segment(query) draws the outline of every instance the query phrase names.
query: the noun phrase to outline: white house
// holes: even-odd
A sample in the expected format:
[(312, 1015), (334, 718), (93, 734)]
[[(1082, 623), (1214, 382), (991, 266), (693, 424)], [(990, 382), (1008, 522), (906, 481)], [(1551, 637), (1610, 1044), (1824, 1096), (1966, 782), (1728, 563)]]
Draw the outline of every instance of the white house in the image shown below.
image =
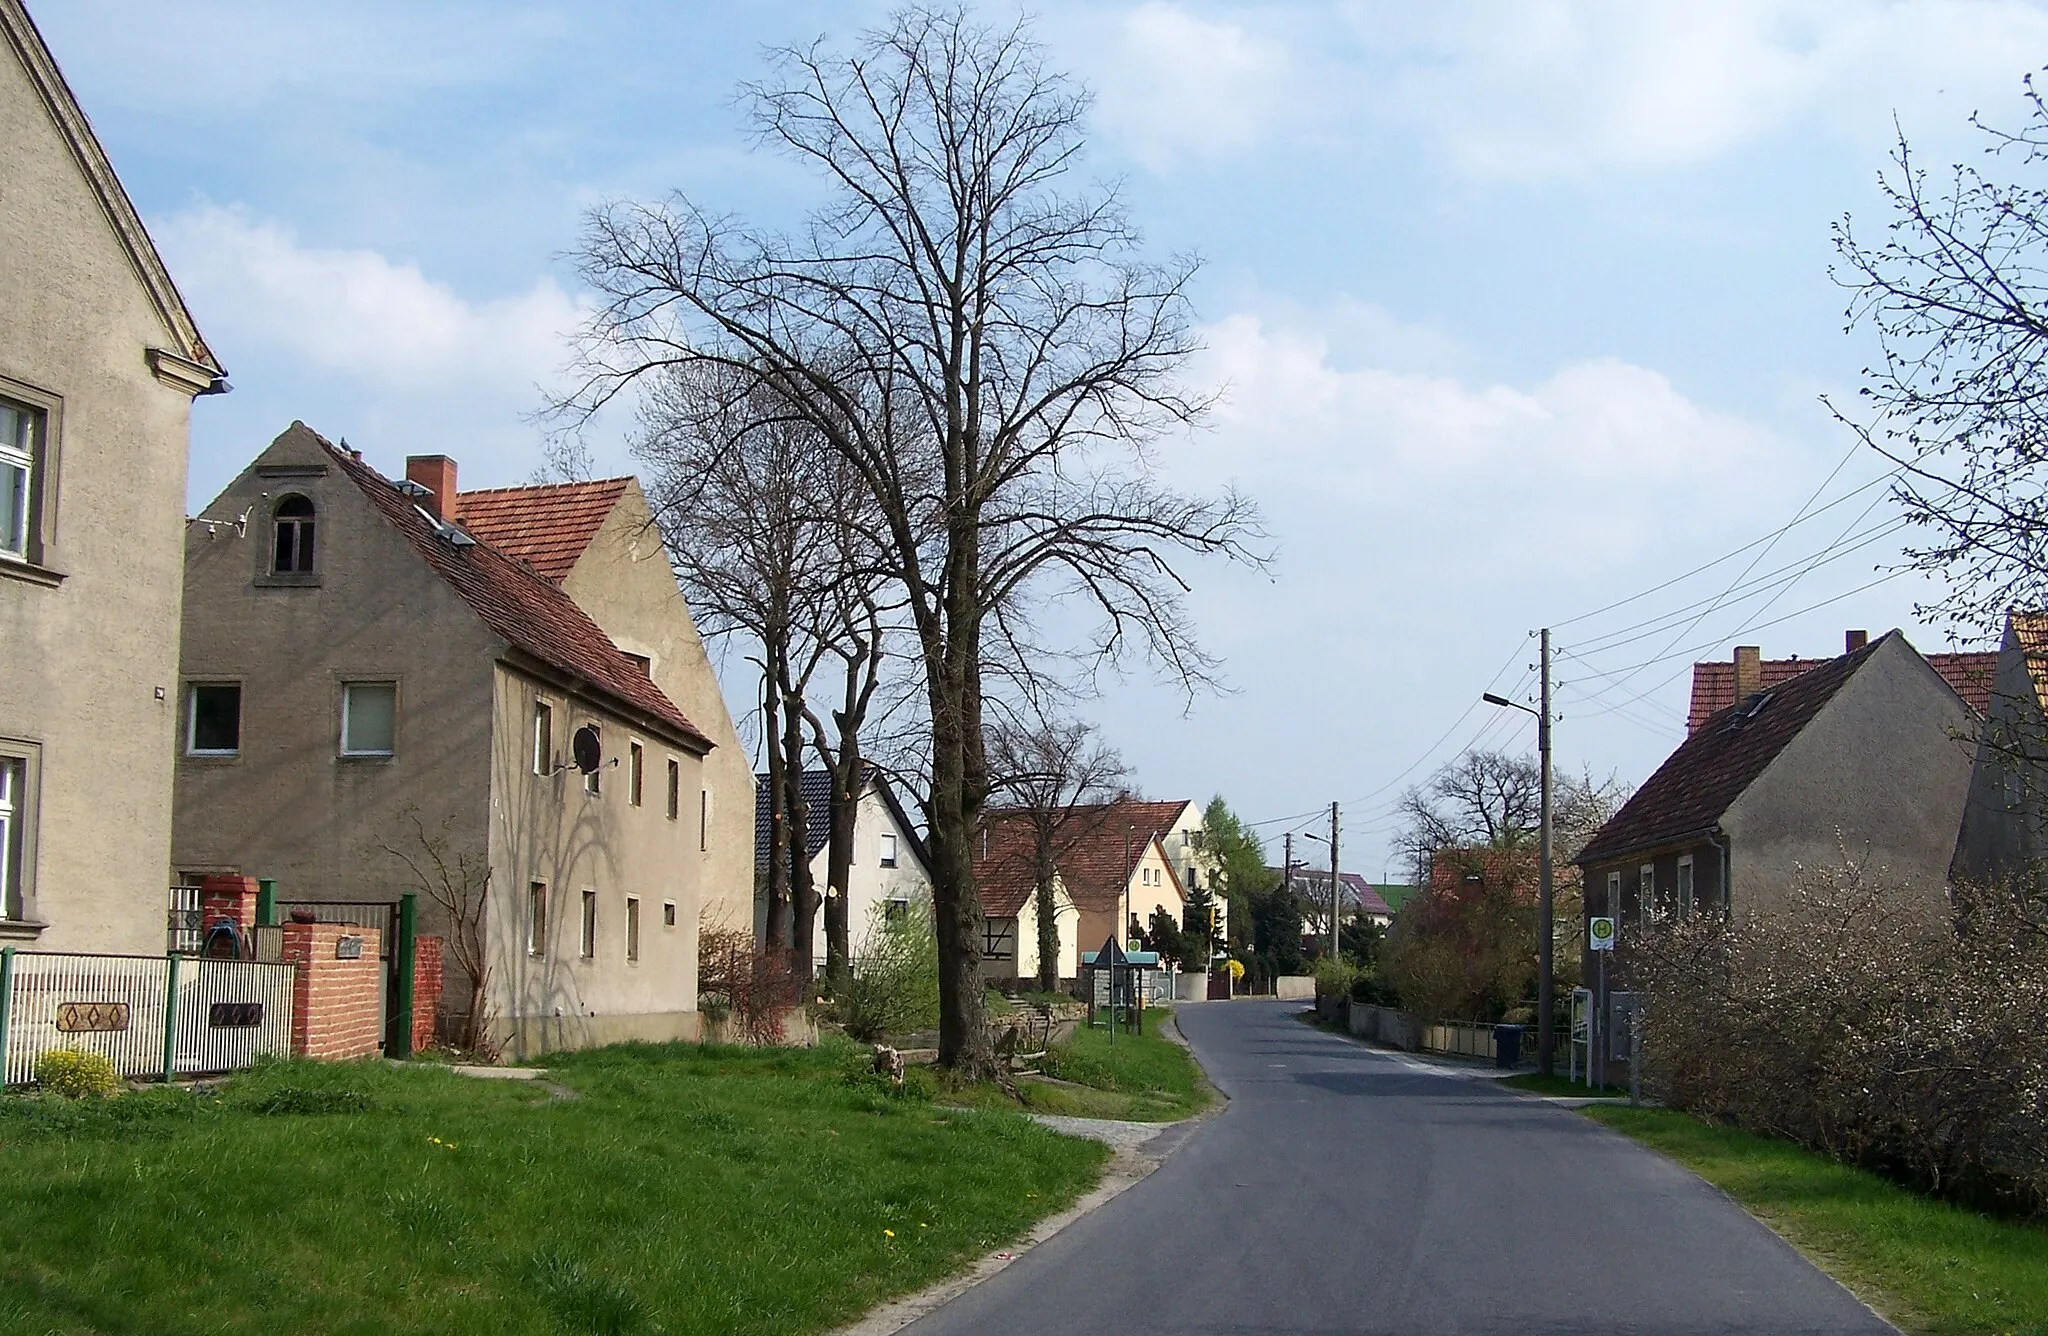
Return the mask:
[[(853, 854), (848, 887), (849, 950), (857, 960), (864, 952), (866, 940), (876, 924), (916, 902), (929, 900), (931, 883), (928, 855), (916, 828), (885, 778), (878, 772), (870, 771), (861, 793), (855, 821)], [(806, 810), (806, 846), (810, 870), (822, 901), (828, 879), (830, 776), (823, 769), (805, 772), (801, 784)], [(756, 812), (757, 867), (765, 871), (771, 848), (769, 791), (765, 774), (757, 777)], [(827, 956), (824, 916), (820, 911), (814, 928), (813, 959), (821, 969)], [(757, 931), (766, 908), (757, 903)]]

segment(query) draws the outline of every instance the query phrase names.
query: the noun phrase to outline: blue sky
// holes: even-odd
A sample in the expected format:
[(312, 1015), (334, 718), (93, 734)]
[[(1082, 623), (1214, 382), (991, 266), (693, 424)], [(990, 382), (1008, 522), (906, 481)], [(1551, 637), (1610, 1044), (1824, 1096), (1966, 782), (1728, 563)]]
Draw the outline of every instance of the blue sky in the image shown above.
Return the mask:
[[(1385, 869), (1390, 801), (1465, 745), (1533, 746), (1523, 717), (1473, 706), (1480, 691), (1522, 688), (1538, 624), (1560, 625), (1558, 763), (1640, 782), (1681, 735), (1688, 663), (1759, 642), (1770, 657), (1839, 653), (1843, 628), (1904, 628), (1924, 651), (1947, 645), (1913, 610), (1937, 591), (1915, 576), (1876, 581), (1899, 552), (1894, 533), (1804, 570), (1805, 561), (1892, 518), (1875, 456), (1857, 454), (1818, 396), (1849, 402), (1871, 343), (1843, 330), (1844, 294), (1829, 281), (1829, 223), (1846, 212), (1872, 227), (1894, 116), (1936, 164), (1975, 152), (1968, 114), (2016, 122), (2021, 76), (2048, 61), (2048, 8), (2018, 0), (1400, 3), (1234, 6), (1150, 1), (1135, 6), (1051, 5), (1032, 12), (1053, 57), (1097, 90), (1090, 170), (1119, 179), (1154, 247), (1204, 256), (1198, 303), (1208, 347), (1193, 370), (1225, 395), (1205, 429), (1161, 445), (1162, 466), (1193, 487), (1236, 481), (1261, 502), (1279, 554), (1271, 574), (1197, 567), (1192, 607), (1233, 688), (1191, 706), (1140, 674), (1087, 707), (1155, 796), (1224, 796), (1272, 836), (1331, 798), (1346, 802), (1347, 867)], [(237, 387), (194, 412), (191, 496), (196, 509), (293, 417), (348, 440), (389, 471), (409, 452), (454, 454), (466, 486), (523, 481), (539, 464), (541, 387), (555, 383), (581, 302), (563, 255), (592, 202), (675, 190), (769, 222), (798, 216), (813, 184), (748, 142), (731, 99), (767, 44), (852, 34), (880, 5), (362, 1), (346, 6), (45, 0), (33, 10)], [(1737, 549), (1791, 521), (1809, 501), (1828, 508), (1775, 541), (1608, 613), (1585, 615)], [(1799, 577), (1715, 601), (1731, 584), (1784, 568)], [(590, 444), (608, 470), (632, 464), (602, 426)]]

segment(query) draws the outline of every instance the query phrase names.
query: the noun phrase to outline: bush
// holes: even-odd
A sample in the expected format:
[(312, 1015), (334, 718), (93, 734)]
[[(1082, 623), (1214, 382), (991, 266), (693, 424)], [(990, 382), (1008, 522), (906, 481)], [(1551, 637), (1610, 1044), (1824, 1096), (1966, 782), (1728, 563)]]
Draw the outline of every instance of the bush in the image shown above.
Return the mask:
[(782, 952), (760, 950), (751, 931), (712, 926), (700, 921), (699, 940), (699, 1006), (704, 1015), (715, 1020), (737, 1022), (734, 1031), (727, 1033), (728, 1042), (738, 1039), (758, 1045), (777, 1044), (783, 1037), (783, 1010), (796, 1002), (797, 990)]
[(2038, 1213), (2048, 1200), (2048, 1059), (2040, 1039), (2048, 1024), (2048, 940), (2023, 898), (1999, 892), (1957, 892), (1952, 906), (1849, 865), (1837, 872), (1801, 879), (1782, 910), (1731, 924), (1715, 917), (1643, 931), (1619, 963), (1626, 980), (1644, 994), (1644, 1080), (1665, 1102), (1715, 1120), (1787, 1139), (1926, 1191), (1977, 1206)]
[(35, 1068), (35, 1082), (43, 1089), (68, 1098), (103, 1097), (113, 1096), (119, 1090), (119, 1076), (111, 1060), (103, 1054), (73, 1050), (52, 1050), (40, 1055)]
[(938, 1024), (938, 961), (935, 932), (928, 904), (914, 903), (892, 918), (878, 905), (873, 912), (864, 955), (854, 963), (841, 1003), (841, 1021), (850, 1037), (866, 1042), (931, 1028)]
[(1349, 997), (1357, 980), (1364, 973), (1346, 960), (1325, 958), (1316, 961), (1314, 973), (1315, 994), (1318, 1001)]

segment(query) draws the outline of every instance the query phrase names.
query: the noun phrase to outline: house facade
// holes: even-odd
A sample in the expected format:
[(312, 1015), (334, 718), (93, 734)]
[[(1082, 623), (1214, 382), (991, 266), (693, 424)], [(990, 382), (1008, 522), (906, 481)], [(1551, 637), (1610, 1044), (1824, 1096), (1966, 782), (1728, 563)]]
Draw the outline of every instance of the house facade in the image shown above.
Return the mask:
[[(930, 902), (932, 880), (928, 853), (910, 817), (881, 772), (869, 770), (856, 809), (852, 857), (847, 886), (849, 951), (856, 960), (867, 952), (869, 939), (881, 923), (907, 911), (912, 904)], [(807, 865), (822, 900), (828, 882), (830, 774), (822, 770), (806, 771), (801, 780), (806, 812)], [(770, 798), (766, 775), (755, 776), (755, 822), (752, 835), (762, 884), (771, 853)], [(816, 970), (823, 971), (828, 956), (823, 910), (814, 923), (812, 959)], [(764, 899), (754, 909), (757, 935), (766, 910)]]
[(177, 647), (189, 418), (195, 397), (226, 390), (223, 369), (204, 341), (80, 107), (19, 0), (0, 0), (0, 308), (0, 571), (0, 903), (0, 942), (44, 950), (161, 953), (172, 824), (172, 739), (176, 724)]
[(1891, 884), (1911, 894), (1942, 898), (1970, 779), (1978, 716), (1947, 681), (1895, 631), (1770, 687), (1754, 689), (1706, 719), (1580, 851), (1587, 914), (1618, 916), (1623, 940), (1647, 918), (1712, 913), (1746, 915), (1775, 907), (1803, 869), (1837, 866), (1846, 857), (1886, 872)]
[(2008, 617), (2000, 648), (1950, 872), (1953, 880), (1981, 885), (2004, 881), (2038, 886), (2048, 861), (2048, 614), (2017, 611)]
[[(438, 457), (410, 460), (407, 480), (394, 481), (295, 422), (217, 497), (188, 535), (173, 866), (184, 876), (226, 871), (276, 879), (288, 900), (387, 900), (404, 891), (421, 891), (422, 932), (458, 933), (445, 900), (465, 897), (482, 909), (475, 939), (488, 971), (484, 1008), (490, 1036), (513, 1056), (622, 1040), (695, 1038), (697, 912), (717, 859), (707, 763), (717, 744), (656, 682), (651, 656), (626, 651), (553, 578), (462, 525), (452, 466)], [(548, 496), (536, 496), (527, 528), (550, 529)], [(645, 626), (639, 644), (660, 647), (663, 629)], [(572, 518), (553, 525), (572, 546), (579, 524)], [(467, 988), (451, 977), (446, 1002), (462, 1004)]]

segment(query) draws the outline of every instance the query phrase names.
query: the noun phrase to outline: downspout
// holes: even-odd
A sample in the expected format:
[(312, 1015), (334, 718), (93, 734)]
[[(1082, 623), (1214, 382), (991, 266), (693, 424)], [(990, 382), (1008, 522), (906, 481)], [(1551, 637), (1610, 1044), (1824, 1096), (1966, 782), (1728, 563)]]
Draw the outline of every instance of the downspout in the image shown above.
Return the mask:
[(1709, 833), (1708, 840), (1719, 852), (1720, 878), (1724, 919), (1732, 916), (1732, 889), (1730, 847), (1725, 835), (1717, 829)]

